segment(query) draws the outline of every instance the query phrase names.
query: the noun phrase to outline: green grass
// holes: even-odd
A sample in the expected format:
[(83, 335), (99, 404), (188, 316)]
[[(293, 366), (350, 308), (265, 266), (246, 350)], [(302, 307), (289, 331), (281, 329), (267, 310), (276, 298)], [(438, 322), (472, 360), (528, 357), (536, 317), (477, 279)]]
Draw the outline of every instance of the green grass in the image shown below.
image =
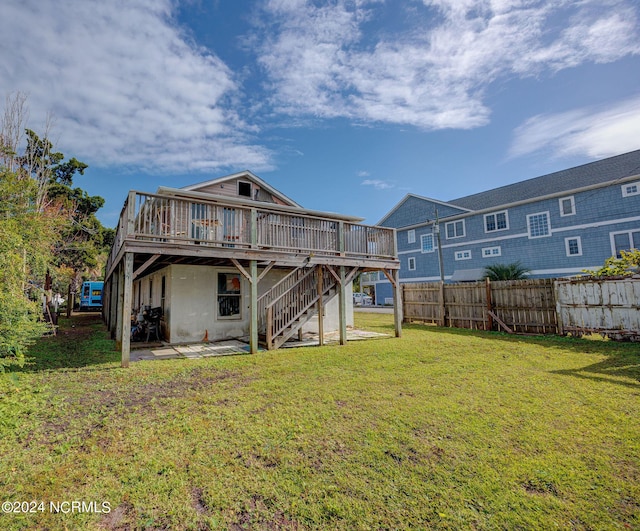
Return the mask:
[[(101, 324), (83, 315), (63, 322), (60, 336), (41, 340), (31, 352), (35, 363), (0, 383), (0, 500), (45, 500), (47, 510), (30, 514), (0, 514), (0, 529), (555, 529), (640, 529), (640, 349), (638, 345), (562, 338), (528, 338), (413, 325), (405, 325), (402, 338), (352, 342), (345, 346), (310, 347), (232, 357), (136, 362), (128, 369), (119, 369), (119, 359)], [(49, 501), (109, 502), (109, 514), (81, 513), (51, 514)], [(392, 315), (357, 314), (357, 326), (391, 333)]]

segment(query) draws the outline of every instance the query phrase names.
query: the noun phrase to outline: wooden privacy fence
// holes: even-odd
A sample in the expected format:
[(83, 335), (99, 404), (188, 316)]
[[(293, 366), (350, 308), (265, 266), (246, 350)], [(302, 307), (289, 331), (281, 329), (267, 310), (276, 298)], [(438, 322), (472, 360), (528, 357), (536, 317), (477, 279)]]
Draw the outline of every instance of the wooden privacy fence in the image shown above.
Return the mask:
[(454, 284), (432, 283), (403, 284), (403, 313), (405, 321), (430, 323), (443, 326), (484, 330), (500, 329), (513, 333), (542, 334), (553, 334), (558, 333), (553, 279), (535, 279), (535, 280), (459, 283)]
[(640, 278), (625, 278), (616, 280), (595, 280), (588, 282), (573, 280), (560, 280), (556, 281), (557, 291), (557, 309), (560, 332), (575, 335), (593, 332), (604, 334), (615, 339), (640, 339)]
[(593, 332), (604, 334), (616, 339), (627, 338), (636, 340), (640, 338), (640, 278), (610, 279), (575, 279), (571, 280), (545, 279), (447, 284), (439, 283), (423, 283), (403, 284), (403, 313), (405, 322), (421, 322), (453, 327), (486, 330), (502, 330), (512, 333), (535, 334), (565, 334), (580, 335)]

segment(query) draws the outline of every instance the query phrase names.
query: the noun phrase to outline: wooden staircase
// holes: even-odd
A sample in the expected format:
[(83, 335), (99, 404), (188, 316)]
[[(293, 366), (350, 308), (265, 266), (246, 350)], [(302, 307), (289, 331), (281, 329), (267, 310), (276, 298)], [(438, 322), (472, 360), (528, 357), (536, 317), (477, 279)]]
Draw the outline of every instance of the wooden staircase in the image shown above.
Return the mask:
[[(322, 298), (322, 308), (339, 293), (338, 284), (335, 278), (327, 268), (318, 266), (306, 268), (297, 268), (275, 285), (258, 299), (259, 331), (259, 337), (268, 350), (277, 349), (301, 329), (318, 311), (318, 301)], [(319, 279), (319, 271), (323, 272)]]

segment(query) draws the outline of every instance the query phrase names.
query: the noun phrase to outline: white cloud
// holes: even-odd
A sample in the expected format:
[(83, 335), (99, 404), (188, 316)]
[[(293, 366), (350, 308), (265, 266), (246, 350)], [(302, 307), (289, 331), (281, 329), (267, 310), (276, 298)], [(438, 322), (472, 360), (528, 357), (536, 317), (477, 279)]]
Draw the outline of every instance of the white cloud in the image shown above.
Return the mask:
[(394, 185), (388, 182), (380, 180), (373, 180), (367, 179), (361, 182), (361, 184), (365, 186), (373, 186), (375, 189), (380, 190), (389, 189), (394, 187)]
[(0, 33), (0, 95), (19, 90), (28, 94), (33, 127), (37, 129), (49, 110), (55, 117), (60, 149), (96, 166), (129, 165), (167, 171), (211, 170), (235, 164), (258, 169), (270, 167), (270, 153), (251, 142), (252, 129), (242, 121), (233, 107), (233, 99), (238, 96), (240, 88), (233, 72), (215, 55), (198, 47), (180, 30), (172, 17), (175, 3), (169, 0), (117, 0), (105, 2), (85, 0), (69, 0), (58, 2), (43, 2), (35, 0), (5, 0), (2, 7), (3, 27)]
[(366, 30), (379, 14), (377, 2), (362, 0), (354, 3), (341, 0), (320, 6), (313, 2), (274, 0), (266, 3), (263, 42), (259, 57), (273, 92), (271, 103), (280, 112), (295, 116), (345, 117), (366, 122), (375, 121), (413, 125), (423, 129), (472, 128), (488, 123), (490, 112), (484, 100), (485, 92), (494, 81), (514, 75), (522, 77), (551, 73), (588, 62), (601, 63), (614, 61), (626, 55), (640, 53), (637, 7), (629, 0), (560, 0), (553, 2), (542, 0), (423, 0), (422, 8), (418, 3), (399, 5), (396, 9), (414, 9), (414, 15), (409, 30), (377, 36)]
[(516, 129), (514, 140), (510, 149), (510, 156), (516, 157), (542, 150), (550, 151), (554, 156), (585, 155), (594, 159), (601, 158), (635, 150), (640, 148), (640, 95), (607, 108), (585, 108), (557, 114), (536, 116), (528, 120)]

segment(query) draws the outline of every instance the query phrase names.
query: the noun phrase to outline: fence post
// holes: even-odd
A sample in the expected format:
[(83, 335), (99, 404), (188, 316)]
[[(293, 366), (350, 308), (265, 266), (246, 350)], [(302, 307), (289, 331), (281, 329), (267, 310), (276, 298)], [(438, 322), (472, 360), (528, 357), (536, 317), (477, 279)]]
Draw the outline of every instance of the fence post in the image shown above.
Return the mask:
[(556, 307), (556, 317), (558, 332), (559, 335), (564, 336), (564, 330), (562, 318), (562, 309), (559, 291), (559, 283), (556, 279), (553, 282), (553, 290), (555, 299)]
[(493, 311), (492, 300), (491, 283), (488, 277), (485, 279), (486, 293), (487, 315), (487, 324), (486, 324), (488, 328), (485, 328), (485, 330), (493, 330), (493, 319), (491, 313)]

